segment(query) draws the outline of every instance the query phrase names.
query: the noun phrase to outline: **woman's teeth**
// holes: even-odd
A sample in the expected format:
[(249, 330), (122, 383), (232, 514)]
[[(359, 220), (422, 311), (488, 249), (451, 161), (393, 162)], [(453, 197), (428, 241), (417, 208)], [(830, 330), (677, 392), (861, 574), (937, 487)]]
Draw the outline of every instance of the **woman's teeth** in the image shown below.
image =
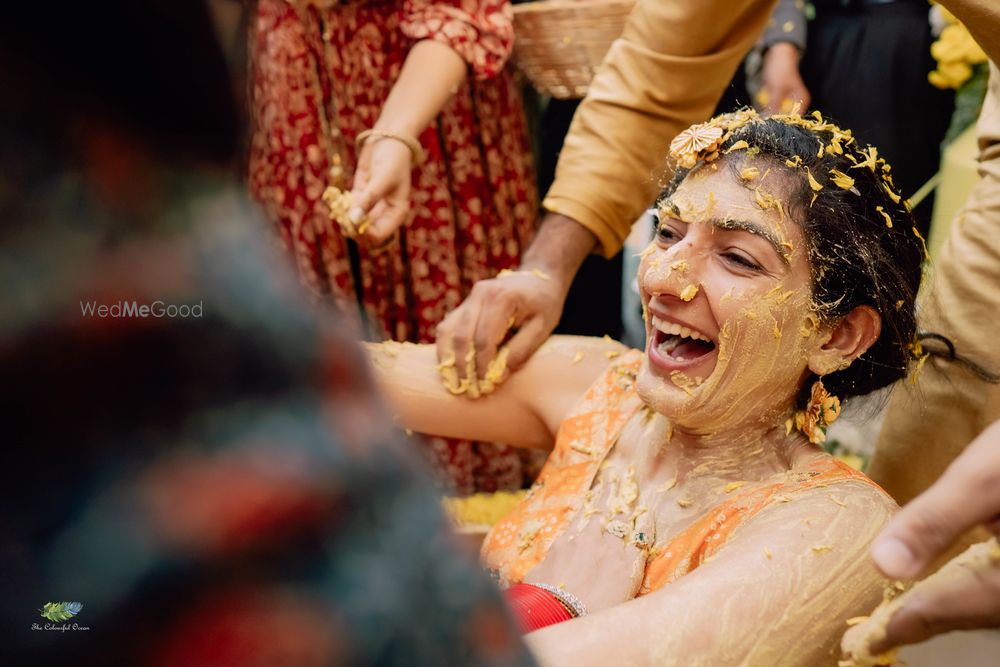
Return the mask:
[(659, 331), (665, 334), (675, 336), (679, 336), (683, 338), (689, 338), (710, 343), (710, 339), (698, 332), (683, 326), (675, 323), (665, 322), (655, 317), (652, 317), (652, 326)]
[(655, 343), (661, 354), (680, 360), (692, 360), (708, 354), (715, 348), (715, 344), (703, 334), (681, 325), (662, 321), (654, 316), (651, 321), (657, 336)]

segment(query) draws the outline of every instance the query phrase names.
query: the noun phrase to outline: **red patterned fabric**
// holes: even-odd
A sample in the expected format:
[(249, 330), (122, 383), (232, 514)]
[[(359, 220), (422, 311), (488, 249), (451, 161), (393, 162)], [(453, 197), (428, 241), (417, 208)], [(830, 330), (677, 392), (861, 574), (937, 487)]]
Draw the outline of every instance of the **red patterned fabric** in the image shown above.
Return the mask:
[[(282, 0), (259, 0), (251, 44), (253, 64), (252, 95), (254, 122), (249, 174), (251, 190), (277, 226), (284, 243), (293, 252), (303, 282), (316, 293), (328, 295), (346, 311), (358, 313), (359, 305), (375, 337), (417, 342), (433, 342), (436, 324), (462, 301), (476, 281), (516, 266), (534, 231), (538, 206), (528, 138), (520, 94), (507, 61), (513, 41), (510, 4), (502, 0), (405, 0), (400, 2), (292, 3)], [(340, 136), (349, 187), (357, 157), (354, 145), (358, 134), (374, 125), (411, 46), (420, 38), (446, 42), (470, 64), (470, 77), (435, 121), (419, 136), (428, 158), (413, 174), (412, 209), (395, 245), (377, 254), (360, 247), (353, 272), (347, 243), (329, 219), (321, 195), (328, 183), (329, 158), (320, 115), (324, 99), (332, 132)], [(451, 484), (461, 493), (521, 487), (520, 455), (509, 447), (436, 440), (431, 448)]]

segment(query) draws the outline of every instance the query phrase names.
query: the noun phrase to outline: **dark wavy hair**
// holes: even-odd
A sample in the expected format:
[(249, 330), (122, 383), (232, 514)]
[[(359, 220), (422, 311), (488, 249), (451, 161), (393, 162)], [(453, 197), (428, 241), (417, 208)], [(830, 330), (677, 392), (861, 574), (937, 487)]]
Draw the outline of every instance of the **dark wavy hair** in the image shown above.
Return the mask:
[[(817, 117), (816, 122), (796, 116), (756, 117), (732, 130), (718, 148), (720, 160), (735, 171), (751, 154), (784, 177), (785, 210), (802, 228), (807, 241), (812, 280), (812, 298), (820, 320), (829, 323), (863, 305), (872, 307), (881, 316), (881, 333), (873, 345), (847, 368), (824, 376), (823, 383), (830, 392), (842, 398), (866, 394), (904, 378), (918, 350), (915, 302), (927, 249), (915, 228), (912, 216), (892, 186), (890, 172), (884, 162), (857, 168), (868, 157), (860, 152), (852, 138), (843, 146), (844, 133)], [(670, 196), (692, 170), (678, 169), (660, 197)], [(832, 181), (833, 169), (850, 176), (854, 182), (846, 189)], [(800, 408), (806, 404), (815, 375), (806, 381), (797, 400)], [(825, 150), (832, 145), (838, 145), (839, 150)]]

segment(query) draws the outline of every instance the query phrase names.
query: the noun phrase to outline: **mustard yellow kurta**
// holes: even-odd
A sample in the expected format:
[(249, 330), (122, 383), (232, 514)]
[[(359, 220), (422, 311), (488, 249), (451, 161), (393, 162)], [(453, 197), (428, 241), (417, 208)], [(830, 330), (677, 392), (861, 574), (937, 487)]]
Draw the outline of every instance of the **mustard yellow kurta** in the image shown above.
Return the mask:
[[(997, 324), (1000, 311), (1000, 70), (991, 65), (990, 87), (977, 130), (981, 154), (980, 179), (955, 219), (932, 272), (932, 281), (919, 307), (920, 329), (941, 333), (953, 341), (959, 353), (994, 372), (1000, 371), (1000, 348), (997, 344)], [(908, 381), (896, 387), (869, 474), (902, 504), (924, 491), (983, 429), (1000, 417), (1000, 386), (987, 383), (956, 364), (930, 359), (912, 384)]]
[[(614, 43), (575, 118), (562, 150), (555, 181), (544, 202), (545, 209), (574, 219), (594, 233), (607, 257), (614, 255), (621, 247), (633, 221), (654, 198), (662, 181), (669, 140), (689, 125), (707, 119), (746, 52), (757, 39), (766, 23), (775, 0), (638, 0), (621, 38)], [(1000, 2), (996, 0), (944, 0), (940, 2), (961, 20), (995, 63), (1000, 60)]]

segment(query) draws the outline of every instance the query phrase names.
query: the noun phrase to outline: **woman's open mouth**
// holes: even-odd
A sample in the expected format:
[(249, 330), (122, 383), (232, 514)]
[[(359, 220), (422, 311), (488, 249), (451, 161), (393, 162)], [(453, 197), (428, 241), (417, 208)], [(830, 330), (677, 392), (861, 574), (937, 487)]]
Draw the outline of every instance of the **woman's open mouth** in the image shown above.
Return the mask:
[[(705, 334), (676, 323), (662, 320), (652, 315), (651, 320), (652, 330), (648, 353), (651, 361), (654, 365), (668, 372), (679, 370), (690, 370), (695, 366), (714, 358), (717, 346)], [(702, 377), (706, 377), (712, 368), (698, 369), (703, 370)]]

